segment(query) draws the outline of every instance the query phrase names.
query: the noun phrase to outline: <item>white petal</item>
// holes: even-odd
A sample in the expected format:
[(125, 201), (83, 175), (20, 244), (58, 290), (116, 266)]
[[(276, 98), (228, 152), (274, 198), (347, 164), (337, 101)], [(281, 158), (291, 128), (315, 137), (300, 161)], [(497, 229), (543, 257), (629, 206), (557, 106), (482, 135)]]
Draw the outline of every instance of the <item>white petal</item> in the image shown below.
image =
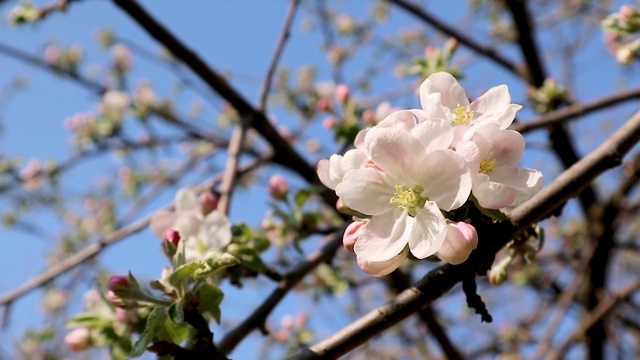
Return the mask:
[(496, 123), (502, 131), (503, 130), (509, 127), (515, 118), (516, 114), (523, 106), (515, 104), (510, 104), (500, 111), (495, 113), (482, 114), (472, 120), (472, 123), (476, 124), (485, 123)]
[(423, 209), (419, 209), (415, 218), (409, 218), (408, 224), (410, 229), (407, 233), (409, 238), (409, 247), (412, 254), (419, 259), (423, 259), (436, 253), (440, 248), (444, 240), (447, 233), (447, 226), (446, 221), (439, 209), (436, 203), (432, 201), (428, 201)]
[(368, 261), (361, 258), (357, 258), (357, 263), (360, 268), (366, 273), (375, 276), (383, 276), (387, 275), (397, 269), (405, 260), (407, 256), (408, 252), (408, 248), (406, 246), (403, 251), (399, 254), (387, 261), (375, 262)]
[(475, 142), (467, 140), (463, 140), (457, 143), (455, 152), (460, 155), (465, 161), (468, 165), (469, 169), (473, 172), (478, 172), (479, 168), (480, 162), (482, 158), (479, 147)]
[(336, 183), (332, 181), (329, 173), (330, 161), (329, 159), (323, 159), (318, 162), (317, 169), (317, 173), (320, 180), (325, 186), (335, 191)]
[(505, 179), (502, 181), (516, 191), (516, 198), (511, 206), (516, 206), (526, 201), (534, 195), (541, 189), (543, 182), (543, 176), (540, 171), (526, 168), (518, 168), (513, 176)]
[(200, 209), (200, 205), (196, 193), (192, 190), (188, 188), (182, 188), (176, 193), (175, 208), (177, 213), (189, 212)]
[(516, 193), (510, 186), (490, 180), (489, 176), (482, 174), (477, 174), (473, 180), (473, 193), (479, 204), (483, 207), (489, 209), (499, 209), (510, 206), (513, 204), (516, 199)]
[[(396, 127), (391, 127), (387, 128), (375, 128), (369, 131), (365, 140), (369, 155), (374, 162), (387, 174), (395, 180), (400, 180), (406, 178), (407, 171), (413, 167), (425, 154), (424, 146), (407, 130)], [(399, 183), (394, 185), (401, 185)]]
[(202, 216), (198, 216), (193, 213), (183, 213), (178, 215), (177, 219), (173, 226), (178, 230), (182, 238), (187, 238), (198, 233), (200, 229), (202, 222)]
[(426, 152), (430, 152), (435, 150), (446, 149), (451, 145), (454, 135), (450, 122), (446, 120), (432, 118), (423, 120), (418, 126), (413, 129), (411, 133), (426, 147)]
[(499, 85), (490, 89), (471, 103), (470, 108), (472, 110), (482, 114), (493, 113), (497, 113), (501, 111), (510, 104), (511, 100), (507, 85)]
[(405, 247), (409, 240), (406, 233), (409, 216), (406, 211), (402, 211), (398, 209), (393, 210), (383, 214), (374, 216), (366, 225), (354, 247), (354, 251), (359, 258), (371, 262), (381, 262), (390, 260), (401, 252)]
[(220, 249), (228, 245), (231, 241), (232, 234), (231, 233), (231, 225), (228, 218), (221, 212), (217, 210), (214, 210), (206, 216), (201, 226), (202, 232), (200, 233), (206, 237), (206, 242), (211, 245), (211, 249)]
[(491, 152), (498, 165), (503, 166), (517, 166), (524, 151), (525, 145), (525, 140), (521, 134), (512, 130), (498, 130), (494, 136)]
[(416, 183), (424, 187), (424, 192), (429, 199), (436, 202), (441, 209), (448, 211), (459, 207), (466, 202), (471, 191), (472, 183), (471, 174), (467, 165), (461, 156), (450, 150), (437, 150), (427, 155), (425, 159), (414, 167)]
[(177, 216), (175, 212), (163, 211), (159, 211), (152, 216), (150, 220), (150, 227), (153, 233), (160, 238), (164, 238), (164, 232), (169, 228), (173, 227), (177, 219)]
[(395, 191), (394, 185), (388, 183), (385, 174), (379, 170), (371, 168), (365, 168), (348, 171), (342, 182), (335, 189), (336, 193), (345, 205), (352, 209), (368, 215), (377, 215), (388, 211), (393, 207), (389, 202)]
[(440, 97), (439, 101), (441, 105), (450, 109), (454, 109), (459, 105), (466, 107), (469, 106), (469, 102), (464, 90), (457, 81), (451, 74), (444, 72), (438, 72), (428, 77), (421, 85), (419, 91), (421, 104), (424, 110), (428, 111), (429, 108), (434, 106), (434, 99), (430, 98), (430, 94), (439, 93)]
[(392, 113), (382, 120), (375, 128), (398, 127), (402, 128), (406, 130), (410, 130), (416, 126), (416, 119), (411, 111), (405, 110), (400, 110)]

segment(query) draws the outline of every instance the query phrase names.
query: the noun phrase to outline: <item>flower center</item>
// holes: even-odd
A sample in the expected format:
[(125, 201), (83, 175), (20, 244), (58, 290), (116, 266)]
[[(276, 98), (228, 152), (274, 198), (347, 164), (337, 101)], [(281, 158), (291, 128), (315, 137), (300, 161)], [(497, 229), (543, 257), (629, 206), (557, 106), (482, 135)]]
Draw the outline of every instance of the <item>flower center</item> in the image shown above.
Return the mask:
[(456, 105), (458, 106), (454, 109), (453, 113), (455, 118), (454, 119), (453, 124), (454, 126), (461, 125), (468, 125), (470, 124), (474, 114), (474, 111), (468, 109), (468, 107), (465, 107), (459, 104)]
[(491, 173), (496, 166), (496, 160), (491, 157), (493, 157), (493, 153), (491, 153), (487, 158), (483, 158), (480, 162), (479, 168), (479, 172), (483, 174), (487, 174)]
[(417, 213), (417, 209), (423, 208), (428, 198), (422, 197), (421, 198), (421, 194), (424, 190), (424, 188), (418, 185), (417, 185), (412, 188), (405, 186), (400, 185), (396, 185), (394, 195), (390, 198), (389, 203), (391, 204), (395, 204), (396, 208), (403, 209), (407, 209), (410, 216), (415, 217)]

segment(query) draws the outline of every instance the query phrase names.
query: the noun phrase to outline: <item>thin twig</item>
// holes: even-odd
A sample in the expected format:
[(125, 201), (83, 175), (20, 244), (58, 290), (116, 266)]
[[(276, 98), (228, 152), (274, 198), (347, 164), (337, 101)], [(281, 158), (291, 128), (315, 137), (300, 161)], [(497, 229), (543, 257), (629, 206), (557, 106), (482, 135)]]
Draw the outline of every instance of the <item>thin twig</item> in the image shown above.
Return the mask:
[[(236, 178), (236, 174), (239, 161), (239, 154), (247, 132), (252, 122), (253, 115), (245, 116), (240, 117), (240, 122), (235, 128), (231, 138), (228, 150), (227, 162), (220, 189), (220, 199), (218, 207), (223, 213), (228, 214), (230, 209), (230, 204)], [(294, 16), (300, 0), (292, 0), (287, 11), (286, 19), (271, 60), (262, 87), (260, 94), (259, 111), (264, 112), (266, 111), (267, 100), (273, 77), (286, 42), (289, 37)]]

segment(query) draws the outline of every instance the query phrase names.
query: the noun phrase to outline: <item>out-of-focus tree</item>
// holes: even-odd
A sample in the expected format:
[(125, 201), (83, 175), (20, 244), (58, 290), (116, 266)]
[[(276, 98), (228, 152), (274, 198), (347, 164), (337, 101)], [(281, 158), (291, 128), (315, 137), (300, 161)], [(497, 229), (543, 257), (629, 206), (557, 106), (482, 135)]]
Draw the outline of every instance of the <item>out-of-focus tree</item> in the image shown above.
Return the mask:
[[(7, 281), (0, 283), (3, 330), (0, 358), (40, 359), (153, 356), (182, 359), (300, 359), (549, 358), (635, 358), (640, 356), (639, 199), (640, 158), (635, 145), (640, 139), (638, 61), (640, 57), (640, 10), (638, 4), (600, 0), (550, 1), (484, 0), (444, 2), (395, 0), (356, 2), (333, 0), (296, 0), (228, 2), (201, 1), (161, 4), (152, 1), (0, 0), (7, 23), (0, 41), (0, 86), (0, 122), (7, 144), (0, 157), (0, 192), (5, 250), (0, 256)], [(103, 20), (114, 22), (80, 38), (87, 19)], [(38, 321), (33, 320), (33, 304), (23, 305), (32, 293), (40, 299)], [(28, 265), (16, 260), (30, 254)]]

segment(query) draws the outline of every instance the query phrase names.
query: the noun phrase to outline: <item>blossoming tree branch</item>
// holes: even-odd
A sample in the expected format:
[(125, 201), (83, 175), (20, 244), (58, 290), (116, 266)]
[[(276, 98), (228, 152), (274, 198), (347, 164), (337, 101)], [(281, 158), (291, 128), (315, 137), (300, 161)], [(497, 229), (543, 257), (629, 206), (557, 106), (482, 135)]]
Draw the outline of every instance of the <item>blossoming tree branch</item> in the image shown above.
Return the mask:
[[(97, 3), (79, 0), (0, 1), (9, 27), (0, 29), (0, 55), (8, 70), (0, 75), (0, 120), (7, 140), (29, 129), (29, 140), (9, 141), (0, 158), (0, 191), (6, 196), (1, 209), (6, 238), (15, 238), (2, 260), (12, 281), (0, 284), (3, 331), (0, 358), (43, 359), (76, 357), (121, 359), (154, 356), (164, 359), (286, 359), (563, 358), (636, 358), (640, 324), (638, 214), (640, 112), (632, 100), (640, 97), (636, 75), (640, 41), (640, 11), (634, 2), (576, 1), (527, 2), (514, 0), (449, 3), (390, 0), (362, 4), (328, 0), (237, 3), (161, 4), (124, 0)], [(112, 25), (97, 30), (80, 19), (101, 17)], [(35, 96), (44, 106), (25, 106), (16, 99)], [(57, 90), (33, 94), (53, 81)], [(25, 33), (43, 37), (38, 48)], [(92, 44), (76, 35), (90, 31)], [(61, 39), (43, 36), (60, 32)]]

